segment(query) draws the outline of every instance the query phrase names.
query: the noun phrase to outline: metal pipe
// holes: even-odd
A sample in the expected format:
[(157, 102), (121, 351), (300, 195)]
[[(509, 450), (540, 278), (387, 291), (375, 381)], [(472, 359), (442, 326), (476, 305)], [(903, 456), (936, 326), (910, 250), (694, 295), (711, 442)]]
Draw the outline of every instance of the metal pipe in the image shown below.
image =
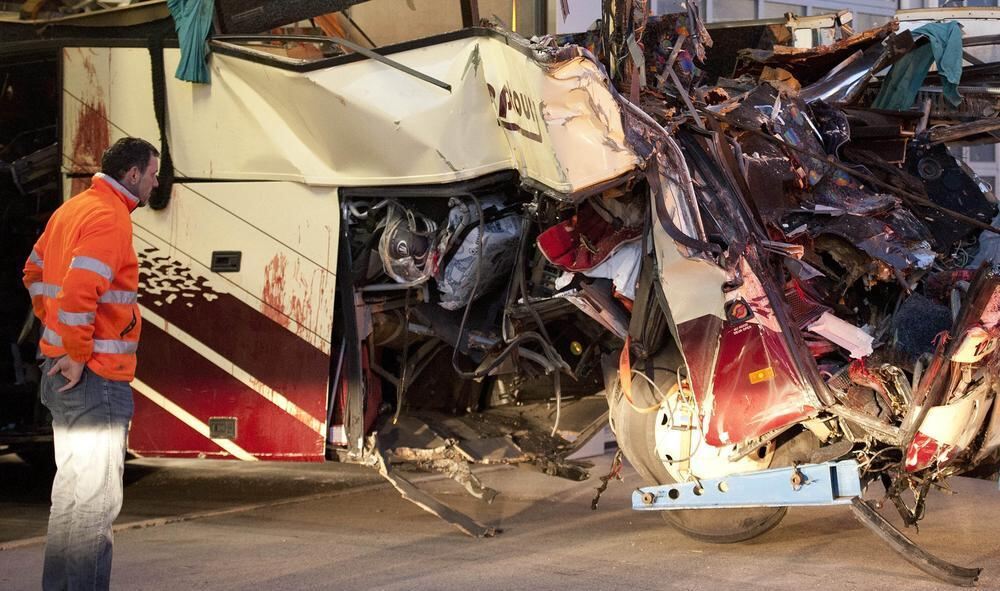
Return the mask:
[[(962, 94), (975, 94), (995, 96), (1000, 95), (1000, 88), (993, 86), (958, 86), (957, 91)], [(937, 94), (943, 93), (943, 88), (936, 86), (923, 86), (919, 88), (918, 92)]]

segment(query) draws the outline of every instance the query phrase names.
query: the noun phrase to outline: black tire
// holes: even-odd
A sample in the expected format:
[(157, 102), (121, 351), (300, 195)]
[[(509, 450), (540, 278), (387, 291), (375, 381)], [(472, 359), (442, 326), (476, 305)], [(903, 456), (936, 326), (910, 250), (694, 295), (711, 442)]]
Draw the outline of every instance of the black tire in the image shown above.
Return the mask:
[[(664, 520), (687, 536), (702, 541), (714, 543), (733, 543), (745, 541), (761, 535), (775, 527), (787, 513), (787, 507), (774, 508), (757, 508), (679, 510), (659, 511)], [(609, 418), (619, 445), (625, 456), (647, 483), (654, 485), (670, 484), (675, 481), (656, 456), (654, 431), (658, 413), (644, 414), (637, 412), (620, 393), (613, 396), (609, 395)], [(639, 400), (656, 400), (653, 396), (643, 395), (644, 386), (636, 379), (633, 383), (634, 400), (641, 406), (645, 406)], [(666, 363), (666, 367), (677, 367)], [(657, 367), (665, 367), (660, 362)], [(656, 381), (660, 383), (659, 374)]]

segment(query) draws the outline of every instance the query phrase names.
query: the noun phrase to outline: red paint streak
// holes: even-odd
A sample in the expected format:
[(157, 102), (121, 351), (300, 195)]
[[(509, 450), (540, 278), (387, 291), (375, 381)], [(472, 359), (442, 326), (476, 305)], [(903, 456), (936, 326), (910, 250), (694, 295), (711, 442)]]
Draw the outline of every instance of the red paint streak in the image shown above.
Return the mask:
[[(293, 267), (289, 268), (287, 258), (282, 254), (277, 254), (265, 268), (265, 282), (263, 294), (264, 305), (261, 310), (267, 317), (287, 328), (290, 328), (291, 321), (295, 321), (295, 333), (310, 341), (314, 329), (313, 290), (316, 275), (307, 279), (302, 273), (300, 261), (296, 259)], [(320, 301), (326, 289), (326, 276), (323, 272), (320, 282)], [(287, 296), (288, 305), (284, 304)]]
[(291, 299), (291, 318), (299, 324), (298, 331), (301, 333), (307, 330), (308, 322), (312, 316), (312, 307), (311, 302), (307, 299), (300, 299), (297, 295), (293, 295)]
[(79, 172), (95, 172), (99, 170), (102, 153), (110, 146), (110, 134), (106, 110), (98, 98), (93, 105), (89, 104), (80, 105), (77, 127), (73, 142), (72, 159), (72, 167)]
[(296, 259), (294, 270), (294, 277), (298, 287), (298, 292), (291, 295), (289, 315), (296, 323), (296, 332), (301, 336), (309, 339), (310, 327), (313, 314), (311, 298), (312, 291), (313, 279), (307, 281), (302, 275), (300, 267), (300, 260)]
[(270, 263), (265, 267), (265, 279), (262, 297), (263, 301), (261, 312), (267, 317), (287, 328), (291, 320), (285, 311), (284, 304), (286, 258), (282, 253), (274, 256)]
[[(73, 135), (71, 161), (70, 165), (73, 172), (82, 172), (92, 173), (100, 171), (100, 163), (103, 153), (110, 145), (110, 132), (109, 121), (103, 100), (104, 92), (99, 82), (96, 67), (87, 51), (80, 49), (81, 64), (87, 73), (89, 84), (84, 90), (85, 94), (80, 104), (77, 119), (77, 127)], [(87, 98), (88, 93), (92, 98)]]
[[(252, 307), (230, 294), (216, 292), (188, 268), (169, 264), (170, 258), (155, 249), (146, 249), (142, 252), (140, 303), (152, 307), (169, 323), (176, 326), (287, 398), (314, 417), (321, 418), (326, 416), (327, 381), (329, 377), (330, 356), (261, 313), (261, 304)], [(152, 287), (166, 287), (170, 285), (157, 276), (167, 274), (173, 281), (193, 285), (193, 298), (179, 297), (170, 304), (147, 291)], [(173, 367), (187, 367), (182, 364), (174, 366), (156, 363), (147, 368), (153, 371), (171, 372)], [(163, 266), (161, 271), (154, 271), (154, 266)], [(204, 298), (201, 294), (211, 294), (212, 298)], [(146, 333), (142, 346), (145, 351)]]
[(88, 50), (84, 50), (83, 48), (78, 49), (78, 50), (82, 57), (82, 63), (84, 68), (88, 73), (89, 77), (92, 81), (96, 80), (97, 72), (96, 74), (96, 69), (92, 61), (87, 57), (86, 53), (92, 53)]

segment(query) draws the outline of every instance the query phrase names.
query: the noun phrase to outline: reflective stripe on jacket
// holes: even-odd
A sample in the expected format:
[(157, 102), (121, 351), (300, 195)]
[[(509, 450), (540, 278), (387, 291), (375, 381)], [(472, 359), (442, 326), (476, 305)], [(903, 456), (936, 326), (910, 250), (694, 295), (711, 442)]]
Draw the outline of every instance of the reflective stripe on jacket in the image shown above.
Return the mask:
[(88, 367), (97, 374), (110, 380), (131, 381), (134, 377), (140, 328), (140, 317), (137, 303), (138, 273), (137, 258), (133, 247), (130, 214), (138, 205), (138, 200), (114, 179), (99, 173), (95, 175), (91, 187), (67, 201), (53, 214), (25, 264), (24, 283), (31, 295), (34, 311), (44, 326), (40, 347), (45, 356), (52, 358), (68, 355), (74, 360), (86, 362)]

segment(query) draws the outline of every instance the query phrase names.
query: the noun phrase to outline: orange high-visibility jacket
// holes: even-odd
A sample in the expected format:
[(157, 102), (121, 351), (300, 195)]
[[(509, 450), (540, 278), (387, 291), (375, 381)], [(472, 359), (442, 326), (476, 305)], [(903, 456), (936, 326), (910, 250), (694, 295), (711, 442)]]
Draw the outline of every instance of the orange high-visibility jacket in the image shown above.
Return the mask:
[(130, 214), (139, 204), (138, 199), (111, 177), (97, 173), (90, 188), (70, 199), (55, 211), (33, 249), (24, 269), (24, 283), (32, 297), (34, 311), (44, 326), (40, 348), (45, 356), (52, 358), (68, 355), (74, 360), (84, 362), (95, 373), (110, 380), (131, 381), (134, 377), (140, 328), (140, 316), (137, 302), (138, 274), (137, 258), (133, 247)]

